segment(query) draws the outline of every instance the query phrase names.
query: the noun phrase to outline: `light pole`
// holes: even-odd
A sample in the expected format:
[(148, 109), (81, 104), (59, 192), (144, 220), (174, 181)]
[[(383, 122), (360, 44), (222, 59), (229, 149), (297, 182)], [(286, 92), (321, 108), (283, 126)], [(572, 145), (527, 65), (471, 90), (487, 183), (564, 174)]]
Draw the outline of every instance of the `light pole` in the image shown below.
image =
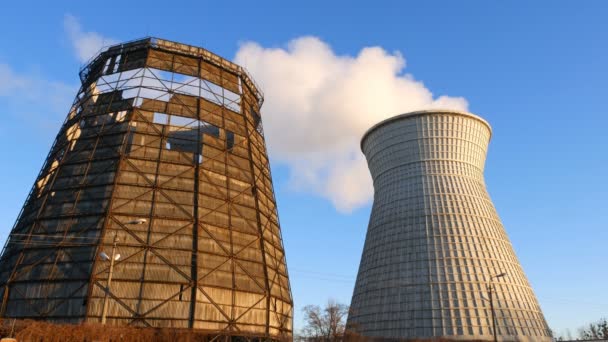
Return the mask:
[(491, 276), (489, 281), (487, 285), (487, 289), (489, 293), (489, 298), (491, 311), (493, 328), (493, 334), (494, 342), (497, 342), (497, 338), (496, 323), (494, 308), (493, 303), (493, 289), (492, 280), (495, 279), (503, 277), (508, 275), (504, 272), (497, 275)]
[(114, 238), (113, 245), (112, 249), (111, 256), (108, 256), (105, 252), (101, 252), (101, 257), (105, 259), (110, 261), (110, 265), (104, 297), (102, 313), (101, 318), (101, 324), (106, 324), (106, 318), (108, 306), (108, 299), (112, 278), (114, 263), (116, 260), (120, 259), (120, 254), (116, 254), (116, 247), (118, 239), (117, 235), (115, 233)]
[[(113, 245), (112, 249), (111, 256), (108, 256), (105, 252), (101, 251), (100, 256), (105, 260), (109, 260), (110, 264), (105, 292), (104, 296), (102, 312), (101, 317), (101, 324), (105, 325), (106, 321), (107, 312), (108, 306), (108, 298), (111, 284), (114, 265), (114, 262), (120, 260), (120, 254), (116, 254), (116, 250), (118, 239), (117, 234), (114, 235)], [(139, 218), (130, 221), (125, 224), (138, 225), (144, 224), (148, 221), (143, 218)]]

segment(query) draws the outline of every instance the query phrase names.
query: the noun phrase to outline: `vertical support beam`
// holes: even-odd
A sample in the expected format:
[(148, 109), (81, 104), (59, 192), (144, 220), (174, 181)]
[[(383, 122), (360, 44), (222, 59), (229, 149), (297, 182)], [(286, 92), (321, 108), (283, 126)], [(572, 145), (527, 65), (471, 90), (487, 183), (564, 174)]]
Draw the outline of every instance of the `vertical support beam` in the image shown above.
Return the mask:
[(257, 190), (255, 171), (252, 155), (252, 145), (251, 141), (254, 134), (258, 133), (252, 124), (253, 130), (249, 132), (249, 127), (245, 108), (244, 95), (241, 101), (243, 115), (245, 116), (245, 125), (247, 137), (248, 157), (250, 166), (252, 181), (252, 194), (253, 194), (256, 212), (256, 218), (260, 239), (260, 247), (262, 255), (266, 292), (266, 320), (265, 333), (267, 339), (270, 335), (269, 327), (270, 321), (270, 305), (271, 291), (269, 283), (268, 270), (268, 264), (267, 264), (263, 231), (260, 218), (259, 200)]
[[(194, 219), (192, 231), (192, 243), (191, 266), (191, 287), (192, 285), (190, 300), (190, 312), (188, 324), (189, 329), (194, 327), (196, 315), (198, 281), (198, 242), (199, 218), (198, 210), (199, 190), (199, 177), (200, 167), (202, 160), (199, 160), (199, 153), (202, 157), (203, 153), (201, 127), (199, 124), (197, 140), (198, 152), (193, 156), (194, 168), (194, 186), (193, 213)], [(196, 117), (199, 122), (201, 121), (200, 112), (200, 97), (197, 97)], [(199, 57), (198, 62), (198, 73), (200, 76), (201, 70), (201, 60)]]
[(9, 289), (9, 283), (7, 282), (4, 286), (4, 290), (3, 294), (2, 303), (0, 309), (0, 317), (4, 317), (4, 316), (6, 309), (8, 299)]
[[(222, 125), (221, 129), (223, 130), (225, 152), (224, 155), (224, 162), (226, 169), (225, 175), (226, 179), (226, 194), (227, 200), (228, 222), (229, 235), (231, 266), (231, 305), (229, 329), (230, 332), (239, 330), (236, 327), (235, 313), (236, 297), (236, 270), (234, 256), (235, 258), (234, 249), (234, 232), (232, 226), (232, 216), (233, 212), (232, 209), (232, 199), (230, 195), (230, 179), (228, 169), (228, 155), (230, 151), (228, 147), (228, 131), (226, 128), (225, 118), (226, 116), (225, 109), (222, 105)], [(221, 69), (220, 74), (221, 80), (223, 80), (225, 71)], [(222, 89), (222, 96), (225, 96), (223, 87)], [(242, 93), (241, 95), (241, 103), (242, 101)]]
[(163, 146), (164, 139), (167, 128), (163, 126), (161, 133), (158, 156), (156, 163), (154, 186), (152, 190), (152, 195), (150, 213), (148, 217), (148, 230), (146, 236), (146, 242), (143, 259), (141, 282), (138, 295), (138, 302), (135, 310), (139, 316), (136, 319), (141, 317), (141, 306), (143, 299), (143, 291), (148, 263), (147, 258), (148, 260), (151, 232), (153, 227), (155, 215), (158, 189), (159, 185), (160, 172), (160, 168), (162, 160)]

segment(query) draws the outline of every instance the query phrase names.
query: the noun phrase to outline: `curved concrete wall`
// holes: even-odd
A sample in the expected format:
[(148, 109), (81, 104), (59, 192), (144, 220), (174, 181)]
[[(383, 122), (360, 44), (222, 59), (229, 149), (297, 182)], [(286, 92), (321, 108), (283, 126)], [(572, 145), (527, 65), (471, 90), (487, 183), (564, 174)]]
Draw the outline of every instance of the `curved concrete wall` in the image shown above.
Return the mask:
[(472, 114), (448, 111), (421, 111), (397, 116), (372, 127), (362, 140), (362, 149), (367, 159), (375, 190), (374, 202), (348, 320), (349, 328), (365, 336), (391, 339), (430, 338), (441, 337), (459, 340), (492, 340), (493, 333), (488, 291), (490, 277), (503, 273), (508, 275), (493, 280), (497, 333), (500, 341), (550, 341), (548, 328), (536, 299), (487, 192), (483, 175), (486, 153), (492, 130), (486, 121)]

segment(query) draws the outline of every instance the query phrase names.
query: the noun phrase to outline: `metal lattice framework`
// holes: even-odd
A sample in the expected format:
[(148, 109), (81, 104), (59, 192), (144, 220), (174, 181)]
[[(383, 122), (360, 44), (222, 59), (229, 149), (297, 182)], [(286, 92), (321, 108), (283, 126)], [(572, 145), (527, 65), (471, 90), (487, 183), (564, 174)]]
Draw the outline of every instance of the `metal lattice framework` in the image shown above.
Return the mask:
[(28, 318), (74, 323), (100, 320), (110, 264), (98, 256), (111, 250), (114, 238), (118, 238), (117, 252), (122, 256), (114, 265), (107, 318), (110, 324), (199, 329), (217, 337), (238, 336), (272, 339), (290, 339), (292, 335), (292, 301), (268, 159), (259, 112), (264, 97), (244, 69), (204, 49), (154, 38), (148, 38), (111, 47), (94, 58), (81, 72), (82, 87), (56, 139), (3, 250), (0, 267), (2, 303), (0, 311), (3, 317)]

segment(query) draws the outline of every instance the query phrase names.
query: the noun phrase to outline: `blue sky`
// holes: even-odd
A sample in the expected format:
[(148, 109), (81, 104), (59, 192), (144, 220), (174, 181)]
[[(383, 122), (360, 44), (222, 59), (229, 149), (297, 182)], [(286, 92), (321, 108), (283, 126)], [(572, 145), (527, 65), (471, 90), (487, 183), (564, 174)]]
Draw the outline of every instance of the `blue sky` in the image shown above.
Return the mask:
[[(383, 62), (404, 59), (406, 67), (394, 71), (394, 80), (412, 77), (437, 96), (464, 97), (469, 110), (486, 118), (494, 128), (486, 168), (487, 186), (551, 328), (561, 333), (608, 315), (607, 274), (605, 270), (607, 251), (608, 148), (606, 129), (607, 68), (608, 3), (600, 1), (570, 2), (548, 1), (524, 2), (454, 1), (336, 2), (308, 1), (288, 5), (284, 2), (193, 2), (186, 4), (157, 2), (56, 2), (34, 5), (23, 1), (2, 5), (0, 25), (0, 152), (4, 162), (0, 172), (0, 233), (3, 239), (8, 234), (78, 88), (78, 72), (87, 43), (129, 40), (150, 35), (205, 47), (231, 60), (249, 42), (267, 52), (276, 47), (295, 55), (286, 45), (306, 36), (329, 49), (331, 60), (350, 67), (366, 47), (377, 46), (384, 52)], [(316, 163), (311, 153), (301, 156), (289, 149), (282, 149), (279, 137), (271, 145), (273, 175), (296, 310), (296, 327), (301, 320), (300, 309), (305, 304), (321, 304), (331, 297), (345, 303), (350, 301), (371, 206), (366, 194), (354, 194), (361, 200), (347, 208), (337, 208), (335, 200), (352, 194), (325, 189), (332, 184), (322, 173), (337, 169), (332, 165), (310, 171), (321, 173), (312, 181), (297, 173), (298, 163)], [(334, 126), (342, 117), (332, 116), (332, 112), (302, 113), (315, 116), (320, 126)], [(267, 100), (267, 109), (273, 116), (280, 106)], [(359, 157), (337, 147), (347, 160)], [(344, 141), (352, 144), (357, 128)], [(259, 75), (268, 84), (270, 76)]]

